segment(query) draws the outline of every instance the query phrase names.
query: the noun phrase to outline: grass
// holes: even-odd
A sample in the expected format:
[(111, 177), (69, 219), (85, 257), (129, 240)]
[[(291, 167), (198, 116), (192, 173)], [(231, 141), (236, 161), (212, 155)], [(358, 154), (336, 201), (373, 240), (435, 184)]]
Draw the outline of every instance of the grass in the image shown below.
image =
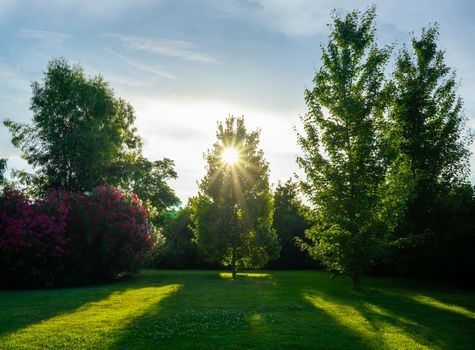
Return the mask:
[(412, 281), (383, 279), (362, 279), (363, 292), (352, 292), (350, 280), (344, 278), (330, 279), (328, 273), (313, 271), (267, 271), (240, 273), (238, 280), (232, 280), (229, 273), (216, 271), (181, 271), (145, 270), (136, 278), (106, 285), (66, 289), (19, 291), (0, 291), (0, 349), (61, 348), (88, 349), (95, 348), (128, 349), (132, 348), (195, 349), (225, 348), (283, 349), (316, 348), (333, 349), (475, 349), (475, 292), (435, 285), (425, 286)]

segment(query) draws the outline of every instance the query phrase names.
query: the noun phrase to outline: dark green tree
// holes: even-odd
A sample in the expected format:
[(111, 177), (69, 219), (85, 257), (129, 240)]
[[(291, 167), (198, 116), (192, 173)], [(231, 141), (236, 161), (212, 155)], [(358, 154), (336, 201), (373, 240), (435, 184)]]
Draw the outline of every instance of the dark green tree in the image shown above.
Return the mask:
[(7, 119), (4, 123), (11, 131), (13, 144), (22, 149), (22, 155), (36, 170), (35, 174), (16, 172), (20, 182), (27, 186), (34, 195), (47, 192), (52, 188), (59, 188), (67, 190), (85, 192), (103, 183), (108, 183), (137, 194), (148, 206), (156, 209), (156, 223), (161, 224), (167, 210), (178, 204), (178, 199), (166, 181), (177, 177), (172, 160), (166, 158), (156, 161), (150, 161), (142, 156), (142, 141), (134, 127), (135, 117), (133, 107), (123, 99), (117, 98), (107, 82), (100, 76), (88, 78), (79, 64), (72, 66), (64, 59), (55, 59), (49, 63), (43, 81), (32, 83), (33, 96), (31, 102), (33, 117), (32, 124), (20, 124)]
[(71, 66), (65, 59), (56, 59), (49, 62), (43, 81), (32, 83), (31, 109), (33, 113), (32, 124), (20, 124), (7, 119), (4, 123), (13, 135), (12, 140), (14, 145), (21, 148), (23, 158), (37, 170), (33, 183), (38, 185), (41, 193), (53, 188), (59, 188), (75, 191), (87, 191), (104, 182), (114, 183), (114, 175), (111, 170), (116, 162), (131, 162), (141, 153), (141, 142), (133, 125), (135, 118), (132, 106), (123, 100), (115, 98), (112, 90), (100, 75), (89, 79), (79, 65)]
[(1, 159), (0, 157), (0, 184), (3, 183), (4, 179), (4, 174), (6, 170), (7, 163), (7, 159)]
[(233, 279), (235, 278), (237, 269), (243, 267), (248, 268), (263, 267), (268, 261), (278, 257), (279, 247), (278, 241), (272, 225), (272, 196), (269, 184), (269, 169), (262, 150), (258, 148), (259, 144), (259, 131), (248, 132), (245, 126), (243, 118), (236, 118), (231, 116), (226, 119), (224, 123), (218, 123), (217, 141), (205, 156), (207, 164), (205, 177), (201, 180), (199, 195), (192, 201), (193, 212), (192, 217), (194, 230), (198, 244), (202, 249), (208, 259), (231, 267)]
[(375, 7), (364, 12), (352, 11), (342, 18), (334, 13), (332, 29), (327, 47), (322, 47), (322, 65), (315, 75), (313, 89), (305, 92), (308, 113), (301, 118), (304, 132), (297, 137), (304, 154), (297, 161), (307, 176), (302, 186), (313, 206), (314, 225), (306, 233), (310, 243), (303, 244), (310, 254), (330, 270), (352, 277), (354, 290), (360, 289), (360, 275), (368, 269), (378, 257), (385, 253), (397, 211), (392, 213), (387, 207), (397, 208), (397, 198), (394, 194), (399, 186), (386, 184), (386, 174), (390, 170), (386, 158), (385, 143), (382, 138), (387, 97), (384, 70), (390, 54), (390, 48), (378, 48), (375, 42)]
[(157, 267), (178, 268), (192, 268), (201, 267), (205, 264), (203, 258), (199, 251), (198, 246), (194, 239), (194, 234), (192, 228), (191, 215), (192, 207), (189, 205), (179, 209), (166, 218), (162, 231), (165, 241), (157, 255), (155, 263)]
[(281, 246), (280, 257), (275, 261), (270, 263), (269, 267), (276, 268), (298, 268), (316, 266), (310, 257), (306, 253), (301, 251), (300, 247), (297, 244), (295, 238), (303, 239), (305, 236), (305, 230), (310, 228), (310, 222), (306, 217), (310, 209), (303, 204), (299, 196), (300, 191), (297, 183), (290, 179), (284, 183), (279, 182), (274, 192), (274, 206), (273, 225), (279, 239)]
[(179, 200), (174, 191), (168, 184), (167, 181), (178, 178), (174, 166), (174, 161), (170, 159), (166, 158), (156, 161), (152, 161), (140, 156), (130, 162), (122, 163), (114, 174), (121, 174), (117, 180), (122, 188), (134, 193), (143, 201), (152, 206), (156, 211), (154, 220), (155, 224), (162, 226), (165, 224), (165, 220), (170, 210), (179, 204)]
[(457, 193), (462, 193), (469, 173), (469, 163), (471, 135), (466, 130), (466, 119), (463, 115), (462, 100), (457, 94), (457, 83), (455, 73), (445, 63), (444, 52), (438, 48), (438, 26), (433, 26), (423, 30), (420, 37), (412, 36), (411, 51), (406, 46), (399, 52), (396, 62), (394, 74), (394, 98), (390, 116), (395, 125), (393, 140), (398, 153), (408, 160), (413, 190), (407, 202), (407, 215), (397, 231), (403, 245), (403, 250), (395, 259), (398, 269), (411, 271), (424, 269), (441, 272), (434, 265), (440, 258), (437, 253), (446, 248), (436, 246), (446, 245), (453, 230), (444, 223), (450, 221), (449, 213), (453, 217), (455, 208), (449, 209), (446, 203), (456, 203)]

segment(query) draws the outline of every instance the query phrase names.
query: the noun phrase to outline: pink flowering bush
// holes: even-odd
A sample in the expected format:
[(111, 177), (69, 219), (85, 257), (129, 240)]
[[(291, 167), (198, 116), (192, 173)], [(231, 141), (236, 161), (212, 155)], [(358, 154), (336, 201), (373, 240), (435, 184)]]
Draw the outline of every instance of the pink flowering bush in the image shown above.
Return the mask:
[(107, 184), (97, 188), (89, 195), (78, 193), (54, 191), (46, 198), (33, 202), (17, 191), (6, 192), (0, 198), (0, 285), (9, 287), (46, 286), (97, 282), (135, 273), (145, 263), (157, 240), (157, 233), (148, 218), (148, 213), (136, 195), (127, 195)]
[(27, 198), (19, 191), (7, 191), (0, 199), (0, 285), (7, 286), (47, 286), (55, 284), (64, 267), (63, 261), (68, 239), (66, 235), (66, 219), (69, 209), (66, 193), (54, 191), (42, 201), (33, 202)]
[(68, 269), (75, 280), (83, 283), (109, 280), (119, 276), (133, 274), (144, 265), (157, 240), (157, 233), (154, 227), (149, 221), (147, 211), (136, 195), (126, 195), (116, 188), (106, 185), (97, 188), (88, 196), (81, 194), (75, 194), (71, 199), (71, 210), (67, 218), (68, 236), (71, 240), (67, 250), (68, 262)]

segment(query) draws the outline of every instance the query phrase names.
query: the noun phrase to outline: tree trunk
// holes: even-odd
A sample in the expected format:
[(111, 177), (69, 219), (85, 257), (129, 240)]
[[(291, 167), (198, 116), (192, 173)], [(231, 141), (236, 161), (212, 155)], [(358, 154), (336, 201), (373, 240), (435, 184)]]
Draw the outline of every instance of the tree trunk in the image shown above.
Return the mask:
[(237, 275), (236, 270), (236, 259), (235, 252), (235, 248), (233, 245), (232, 250), (232, 259), (231, 263), (232, 273), (232, 278), (235, 279), (236, 279)]
[(353, 284), (353, 288), (355, 291), (359, 291), (361, 290), (360, 283), (360, 274), (358, 273), (354, 273), (352, 277)]

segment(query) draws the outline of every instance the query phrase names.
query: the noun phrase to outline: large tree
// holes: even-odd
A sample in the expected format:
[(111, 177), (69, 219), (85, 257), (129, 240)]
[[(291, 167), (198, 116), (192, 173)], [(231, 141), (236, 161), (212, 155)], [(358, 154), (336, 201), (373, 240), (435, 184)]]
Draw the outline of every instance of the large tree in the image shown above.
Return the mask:
[(437, 265), (444, 260), (449, 265), (451, 260), (457, 260), (455, 256), (440, 258), (439, 253), (448, 248), (448, 242), (453, 240), (450, 236), (458, 230), (452, 225), (447, 225), (458, 212), (463, 212), (465, 208), (449, 208), (448, 204), (464, 200), (465, 194), (456, 199), (459, 194), (471, 191), (471, 186), (465, 186), (469, 172), (469, 152), (470, 135), (466, 130), (461, 98), (457, 94), (457, 83), (455, 73), (445, 63), (444, 53), (438, 46), (438, 26), (433, 26), (423, 30), (420, 37), (412, 36), (411, 48), (403, 47), (397, 57), (394, 74), (394, 97), (390, 116), (395, 125), (393, 140), (399, 156), (404, 156), (408, 161), (413, 191), (408, 200), (406, 217), (397, 231), (404, 248), (394, 261), (398, 264), (399, 269), (412, 271), (425, 270), (439, 271), (444, 269)]
[(395, 203), (384, 196), (394, 192), (394, 187), (387, 186), (385, 181), (388, 170), (383, 139), (379, 137), (383, 132), (386, 96), (384, 69), (390, 54), (390, 47), (378, 48), (375, 42), (374, 7), (365, 12), (353, 11), (342, 17), (334, 13), (332, 29), (327, 47), (322, 47), (322, 65), (315, 75), (313, 89), (306, 91), (305, 95), (308, 111), (302, 118), (303, 132), (297, 138), (304, 154), (297, 161), (306, 174), (306, 180), (301, 184), (314, 208), (314, 225), (307, 232), (307, 238), (312, 242), (304, 245), (311, 255), (332, 271), (348, 275), (352, 278), (354, 289), (360, 289), (360, 275), (384, 252), (390, 231), (388, 216), (391, 212), (385, 209), (385, 203)]
[(64, 59), (55, 59), (49, 63), (42, 81), (32, 83), (31, 109), (33, 113), (32, 124), (17, 123), (6, 119), (5, 124), (11, 131), (13, 144), (22, 149), (22, 155), (36, 170), (35, 175), (17, 171), (20, 180), (34, 189), (33, 193), (46, 193), (52, 188), (58, 188), (74, 191), (88, 191), (103, 183), (107, 183), (135, 193), (148, 204), (157, 209), (157, 223), (162, 223), (165, 212), (178, 203), (178, 199), (166, 181), (177, 177), (172, 160), (166, 158), (154, 162), (142, 157), (142, 141), (134, 127), (135, 117), (133, 107), (121, 98), (116, 98), (110, 86), (101, 76), (87, 77), (80, 65), (71, 65)]
[(208, 259), (231, 267), (233, 279), (235, 278), (237, 269), (241, 267), (253, 268), (262, 266), (270, 260), (278, 257), (279, 249), (278, 241), (272, 225), (272, 196), (269, 184), (269, 168), (262, 151), (259, 147), (259, 131), (248, 132), (245, 126), (243, 117), (237, 118), (230, 116), (222, 123), (218, 123), (217, 140), (205, 156), (207, 164), (206, 173), (200, 184), (200, 191), (197, 198), (192, 201), (194, 230), (198, 244), (203, 250)]
[(104, 182), (112, 183), (115, 176), (111, 170), (116, 162), (130, 162), (141, 152), (141, 142), (133, 125), (135, 118), (132, 106), (123, 100), (115, 98), (113, 91), (101, 76), (90, 78), (86, 77), (82, 68), (78, 65), (71, 66), (64, 58), (50, 61), (42, 81), (32, 83), (31, 109), (33, 113), (32, 124), (23, 124), (7, 120), (3, 123), (11, 130), (13, 144), (22, 149), (22, 157), (37, 170), (35, 183), (39, 183), (41, 191), (47, 191), (51, 188), (61, 188), (74, 191), (87, 191)]

